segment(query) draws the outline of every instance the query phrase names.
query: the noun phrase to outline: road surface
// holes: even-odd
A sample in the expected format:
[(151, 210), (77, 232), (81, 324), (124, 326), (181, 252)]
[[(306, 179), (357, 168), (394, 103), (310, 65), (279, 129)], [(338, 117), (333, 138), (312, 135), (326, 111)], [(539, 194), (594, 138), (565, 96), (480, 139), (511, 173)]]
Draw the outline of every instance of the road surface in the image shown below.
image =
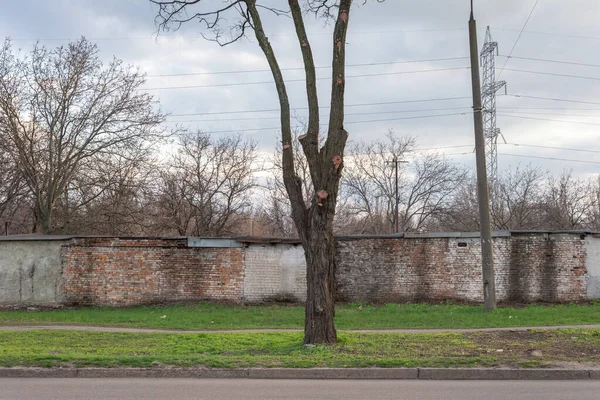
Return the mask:
[(308, 399), (315, 400), (342, 399), (346, 400), (357, 399), (413, 399), (417, 400), (442, 399), (473, 400), (477, 399), (496, 400), (514, 399), (525, 400), (541, 399), (548, 400), (563, 399), (598, 400), (600, 391), (600, 381), (444, 381), (388, 380), (384, 381), (370, 380), (256, 380), (242, 379), (238, 380), (222, 379), (106, 379), (64, 378), (60, 379), (2, 378), (0, 382), (0, 399), (20, 400), (27, 399), (58, 399), (62, 400), (81, 399), (207, 399), (211, 400), (252, 399), (262, 400), (273, 399)]

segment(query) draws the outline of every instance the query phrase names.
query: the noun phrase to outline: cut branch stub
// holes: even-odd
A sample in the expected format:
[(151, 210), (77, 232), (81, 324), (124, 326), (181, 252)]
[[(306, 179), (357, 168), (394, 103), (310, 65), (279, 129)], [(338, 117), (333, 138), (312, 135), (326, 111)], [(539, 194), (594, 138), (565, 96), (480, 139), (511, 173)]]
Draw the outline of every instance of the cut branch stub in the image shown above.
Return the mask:
[(304, 140), (307, 136), (306, 134), (304, 135), (302, 135), (298, 136), (298, 140), (300, 141)]
[(317, 204), (320, 206), (322, 206), (322, 202), (328, 197), (328, 192), (324, 190), (319, 190), (316, 194), (317, 200)]
[(341, 164), (342, 163), (342, 159), (339, 155), (335, 155), (332, 160), (335, 168), (337, 170)]
[(283, 149), (287, 149), (291, 148), (291, 145), (289, 144), (285, 144), (284, 146), (283, 144)]
[(348, 14), (346, 10), (342, 10), (340, 13), (340, 20), (343, 20), (341, 21), (346, 22), (348, 19)]
[(342, 76), (340, 75), (339, 75), (336, 80), (336, 81), (338, 84), (342, 84), (343, 82)]

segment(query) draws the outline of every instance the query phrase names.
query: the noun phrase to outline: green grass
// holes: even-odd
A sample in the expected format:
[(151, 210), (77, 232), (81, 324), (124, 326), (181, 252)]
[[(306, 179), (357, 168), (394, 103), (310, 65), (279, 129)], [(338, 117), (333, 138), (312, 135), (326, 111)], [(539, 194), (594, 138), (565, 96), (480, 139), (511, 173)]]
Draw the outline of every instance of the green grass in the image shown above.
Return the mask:
[[(478, 367), (518, 366), (523, 367), (550, 367), (562, 362), (600, 363), (600, 355), (594, 351), (600, 348), (600, 330), (579, 330), (527, 332), (446, 333), (428, 334), (355, 333), (346, 332), (339, 335), (339, 344), (332, 346), (303, 347), (301, 333), (208, 333), (204, 334), (122, 333), (67, 331), (0, 331), (0, 366), (81, 367), (201, 367), (220, 368), (253, 367)], [(531, 345), (543, 352), (543, 357), (534, 358), (526, 352)]]
[[(67, 309), (48, 311), (0, 311), (0, 325), (32, 325), (36, 324), (85, 325), (193, 330), (291, 328), (302, 329), (304, 317), (302, 307), (276, 306), (227, 306), (208, 303), (176, 305), (160, 307), (143, 306), (123, 309), (113, 308), (95, 308)], [(337, 306), (336, 311), (336, 325), (339, 330), (362, 329), (426, 328), (474, 328), (563, 325), (600, 324), (600, 305), (595, 303), (587, 305), (559, 305), (547, 306), (533, 305), (522, 308), (501, 308), (491, 313), (484, 312), (482, 307), (456, 305), (392, 304), (381, 306), (374, 306), (354, 304)]]

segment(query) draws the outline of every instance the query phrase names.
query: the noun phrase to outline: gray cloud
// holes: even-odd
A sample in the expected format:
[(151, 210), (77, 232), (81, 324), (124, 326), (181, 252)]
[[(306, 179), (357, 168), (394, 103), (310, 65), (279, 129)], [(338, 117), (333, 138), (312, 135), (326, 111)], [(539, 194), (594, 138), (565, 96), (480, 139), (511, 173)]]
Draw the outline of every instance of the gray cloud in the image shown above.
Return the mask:
[[(147, 0), (80, 0), (25, 1), (6, 3), (0, 16), (0, 33), (17, 39), (16, 44), (27, 51), (32, 44), (31, 39), (39, 39), (47, 46), (63, 45), (68, 40), (84, 35), (98, 43), (103, 58), (117, 57), (139, 66), (150, 75), (162, 74), (263, 69), (267, 66), (253, 37), (224, 48), (199, 38), (198, 25), (192, 23), (175, 32), (155, 36), (154, 8)], [(429, 0), (411, 1), (389, 0), (384, 3), (358, 7), (353, 11), (348, 39), (348, 64), (468, 56), (467, 32), (468, 0)], [(600, 149), (600, 124), (600, 110), (600, 106), (500, 96), (498, 124), (509, 142), (570, 148)], [(600, 3), (593, 0), (545, 0), (540, 2), (514, 52), (515, 56), (600, 64), (600, 40), (560, 35), (600, 37), (597, 22), (600, 18)], [(380, 138), (391, 128), (399, 135), (417, 135), (420, 147), (454, 146), (473, 143), (472, 120), (470, 114), (418, 119), (403, 119), (355, 124), (351, 122), (469, 112), (469, 98), (460, 100), (357, 107), (349, 107), (347, 120), (352, 140)], [(448, 71), (349, 78), (347, 86), (347, 104), (356, 104), (470, 96), (470, 74), (468, 68)], [(600, 68), (548, 63), (512, 58), (500, 78), (508, 80), (508, 93), (600, 103), (598, 81), (516, 72), (509, 69), (599, 77)], [(152, 91), (160, 98), (164, 110), (175, 113), (199, 113), (246, 110), (276, 109), (278, 105), (273, 83), (254, 85)], [(475, 2), (481, 46), (485, 26), (490, 25), (502, 55), (509, 53), (535, 0), (481, 0)], [(277, 112), (179, 117), (171, 117), (170, 121), (195, 121), (182, 123), (208, 131), (266, 129), (242, 132), (260, 141), (261, 148), (269, 152), (276, 144), (276, 129)], [(297, 41), (293, 35), (293, 23), (287, 18), (265, 15), (265, 25), (283, 67), (298, 67), (301, 62)], [(170, 77), (149, 77), (147, 88), (267, 81), (272, 80), (268, 72), (254, 73)], [(348, 76), (356, 75), (464, 67), (468, 66), (468, 59), (458, 60), (348, 68)], [(556, 172), (568, 166), (580, 174), (597, 173), (599, 165), (506, 156), (500, 155), (500, 168), (528, 162)], [(330, 65), (330, 27), (307, 16), (308, 29), (318, 66)], [(600, 154), (500, 145), (499, 152), (504, 153), (600, 162)], [(307, 106), (302, 82), (289, 82), (288, 87), (293, 107), (300, 108)], [(324, 79), (318, 83), (321, 105), (327, 106), (330, 82)], [(444, 108), (454, 109), (415, 113), (364, 114), (369, 113)], [(458, 161), (474, 165), (472, 154), (450, 156)], [(287, 79), (302, 79), (302, 71), (286, 71)], [(471, 151), (467, 148), (442, 150), (451, 154)], [(318, 69), (318, 77), (328, 78), (329, 69)], [(549, 121), (548, 119), (583, 122), (588, 125)], [(500, 68), (507, 58), (498, 57), (497, 64)], [(283, 0), (269, 0), (271, 4), (286, 4)], [(516, 108), (554, 108), (550, 110), (533, 110)], [(297, 115), (304, 116), (304, 111), (298, 108)], [(273, 118), (245, 120), (240, 118)]]

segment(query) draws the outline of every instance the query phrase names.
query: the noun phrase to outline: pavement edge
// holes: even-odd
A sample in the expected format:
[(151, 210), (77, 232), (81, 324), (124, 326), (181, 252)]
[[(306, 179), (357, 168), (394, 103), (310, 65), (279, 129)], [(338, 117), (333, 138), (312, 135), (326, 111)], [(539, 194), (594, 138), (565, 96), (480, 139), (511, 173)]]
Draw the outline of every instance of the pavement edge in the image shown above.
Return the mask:
[(383, 379), (456, 380), (600, 380), (600, 370), (590, 369), (502, 369), (468, 368), (318, 368), (250, 368), (228, 369), (180, 368), (35, 368), (13, 367), (11, 368), (0, 368), (0, 378), (184, 378), (213, 379), (223, 378), (236, 379)]

